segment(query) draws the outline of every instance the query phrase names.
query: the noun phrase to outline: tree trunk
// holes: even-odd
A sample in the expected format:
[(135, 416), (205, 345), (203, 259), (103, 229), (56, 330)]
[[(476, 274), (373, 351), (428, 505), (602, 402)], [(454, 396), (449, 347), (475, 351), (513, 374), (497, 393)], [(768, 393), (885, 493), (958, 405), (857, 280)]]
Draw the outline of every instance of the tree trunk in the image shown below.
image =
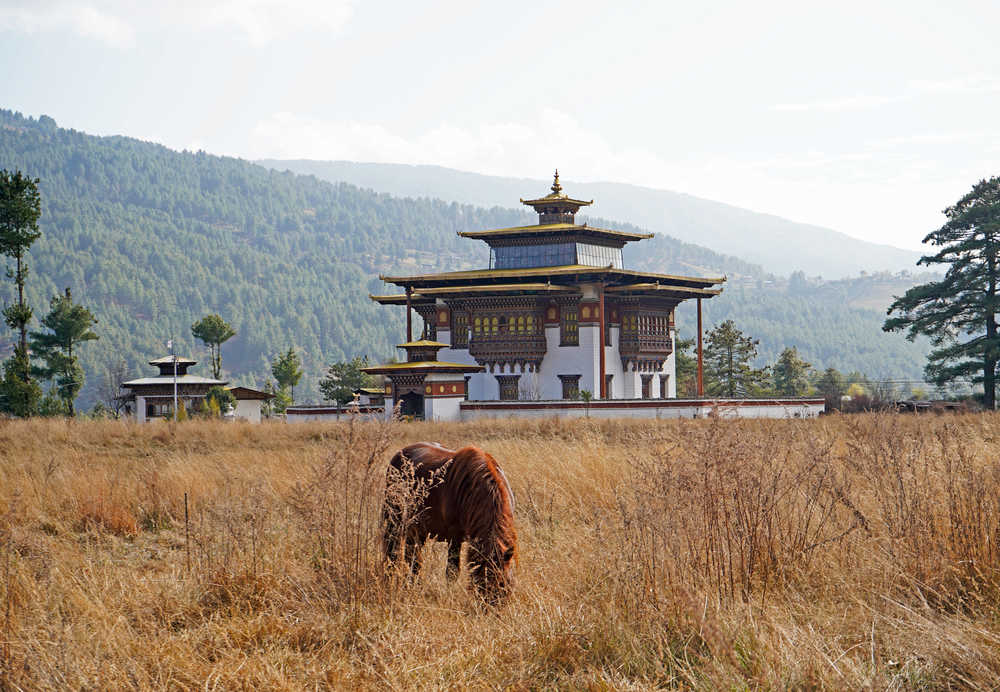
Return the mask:
[[(25, 358), (25, 369), (23, 374), (23, 378), (26, 383), (30, 380), (30, 362), (27, 345), (27, 326), (26, 322), (22, 322), (19, 329), (20, 333), (19, 340), (20, 348)], [(18, 307), (23, 310), (24, 304), (24, 279), (22, 271), (22, 256), (19, 252), (16, 257), (16, 262), (17, 266), (16, 270), (15, 279), (18, 291)]]
[(995, 251), (990, 237), (987, 247), (988, 271), (988, 288), (986, 318), (986, 347), (984, 351), (984, 405), (986, 409), (991, 411), (996, 409), (996, 391), (995, 375), (997, 362), (995, 344), (997, 333), (997, 325), (995, 311), (997, 269)]

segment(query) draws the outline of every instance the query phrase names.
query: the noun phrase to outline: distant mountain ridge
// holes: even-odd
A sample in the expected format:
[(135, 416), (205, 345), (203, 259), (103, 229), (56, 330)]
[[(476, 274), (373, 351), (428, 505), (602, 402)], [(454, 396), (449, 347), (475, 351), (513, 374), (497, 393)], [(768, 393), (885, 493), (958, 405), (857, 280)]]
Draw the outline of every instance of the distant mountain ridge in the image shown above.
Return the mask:
[[(827, 228), (792, 221), (685, 194), (620, 183), (604, 182), (585, 183), (572, 181), (571, 171), (562, 171), (565, 191), (579, 199), (594, 199), (593, 213), (605, 218), (626, 220), (637, 226), (764, 266), (765, 271), (786, 277), (796, 270), (833, 280), (866, 272), (912, 270), (921, 253), (860, 240)], [(267, 159), (256, 162), (266, 167), (312, 175), (331, 182), (345, 182), (379, 192), (414, 198), (427, 197), (486, 207), (517, 208), (519, 198), (544, 194), (552, 180), (490, 176), (436, 166), (332, 161)]]

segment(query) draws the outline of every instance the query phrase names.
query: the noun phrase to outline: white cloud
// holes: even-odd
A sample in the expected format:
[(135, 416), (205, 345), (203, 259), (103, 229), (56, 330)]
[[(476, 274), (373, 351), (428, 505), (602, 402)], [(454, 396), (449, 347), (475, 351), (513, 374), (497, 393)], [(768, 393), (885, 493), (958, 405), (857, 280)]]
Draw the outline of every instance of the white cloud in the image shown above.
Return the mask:
[(867, 110), (876, 108), (903, 100), (908, 97), (903, 95), (895, 96), (877, 96), (861, 94), (833, 99), (805, 102), (776, 104), (771, 107), (772, 111), (787, 112), (833, 112)]
[(54, 31), (66, 31), (121, 47), (131, 46), (139, 32), (160, 30), (167, 26), (198, 30), (225, 30), (242, 37), (256, 45), (263, 45), (304, 32), (320, 32), (333, 33), (339, 31), (351, 17), (353, 0), (176, 0), (172, 2), (135, 2), (128, 0), (93, 0), (87, 4), (65, 0), (0, 0), (0, 29), (30, 34)]
[(941, 80), (910, 80), (904, 88), (893, 94), (874, 95), (862, 94), (803, 102), (782, 103), (771, 106), (770, 110), (781, 112), (837, 112), (873, 110), (883, 106), (940, 94), (966, 95), (996, 93), (1000, 91), (1000, 79), (987, 75), (976, 74)]
[(131, 24), (114, 13), (94, 5), (68, 2), (47, 2), (39, 0), (35, 2), (0, 2), (0, 30), (8, 30), (21, 33), (33, 34), (52, 31), (68, 31), (120, 47), (132, 45), (134, 38), (134, 32)]

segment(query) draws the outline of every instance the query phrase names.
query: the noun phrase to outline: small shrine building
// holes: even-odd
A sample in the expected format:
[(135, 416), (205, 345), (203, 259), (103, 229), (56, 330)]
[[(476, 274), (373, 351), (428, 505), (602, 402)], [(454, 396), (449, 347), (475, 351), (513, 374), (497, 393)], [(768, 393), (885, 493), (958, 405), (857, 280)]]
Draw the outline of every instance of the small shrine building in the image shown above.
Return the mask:
[[(489, 247), (489, 265), (486, 269), (411, 276), (381, 276), (382, 280), (403, 288), (402, 294), (371, 296), (377, 303), (407, 307), (407, 362), (367, 368), (367, 372), (386, 376), (386, 411), (401, 401), (406, 414), (432, 419), (458, 419), (461, 401), (545, 401), (591, 399), (652, 400), (676, 397), (675, 360), (675, 308), (684, 300), (697, 299), (700, 314), (701, 301), (719, 294), (725, 278), (701, 278), (634, 271), (623, 266), (624, 244), (652, 238), (652, 234), (603, 229), (575, 222), (576, 213), (593, 202), (574, 199), (564, 193), (557, 172), (548, 196), (520, 201), (538, 213), (537, 225), (459, 233), (460, 237), (484, 241)], [(413, 340), (412, 314), (415, 310), (424, 320), (422, 340)]]
[(227, 381), (190, 374), (187, 370), (198, 363), (192, 359), (179, 356), (169, 355), (148, 362), (160, 371), (157, 375), (123, 382), (121, 386), (129, 391), (124, 400), (126, 413), (140, 423), (161, 419), (172, 419), (174, 415), (174, 396), (184, 406), (185, 410), (192, 413), (201, 410), (208, 392), (213, 386), (223, 386), (233, 394), (236, 401), (235, 409), (231, 413), (233, 418), (257, 423), (261, 421), (260, 403), (274, 398), (273, 394), (241, 386), (227, 386)]

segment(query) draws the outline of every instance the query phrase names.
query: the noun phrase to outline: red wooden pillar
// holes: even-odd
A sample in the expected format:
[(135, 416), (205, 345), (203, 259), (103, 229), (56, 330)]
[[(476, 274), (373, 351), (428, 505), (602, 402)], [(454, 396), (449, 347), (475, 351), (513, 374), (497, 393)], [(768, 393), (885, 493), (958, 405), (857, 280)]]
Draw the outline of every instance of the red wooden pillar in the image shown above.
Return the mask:
[(599, 375), (600, 379), (599, 386), (599, 399), (607, 399), (606, 382), (606, 339), (605, 335), (606, 325), (604, 293), (603, 283), (600, 288), (599, 305)]
[(704, 396), (703, 377), (703, 354), (702, 331), (702, 298), (697, 298), (697, 396), (700, 398)]
[[(412, 308), (411, 303), (412, 287), (407, 286), (405, 290), (406, 294), (406, 323), (407, 343), (412, 342)], [(699, 300), (699, 307), (700, 305), (700, 298)]]

